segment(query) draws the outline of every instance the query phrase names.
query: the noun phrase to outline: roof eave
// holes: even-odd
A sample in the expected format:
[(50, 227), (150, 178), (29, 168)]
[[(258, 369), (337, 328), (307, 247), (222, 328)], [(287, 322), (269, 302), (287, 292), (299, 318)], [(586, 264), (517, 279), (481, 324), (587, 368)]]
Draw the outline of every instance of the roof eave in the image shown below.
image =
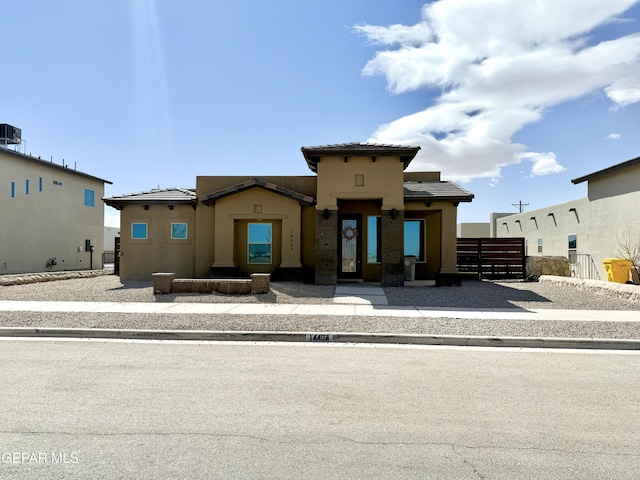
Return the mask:
[(92, 180), (97, 181), (111, 185), (113, 185), (113, 182), (79, 171), (75, 169), (70, 169), (69, 167), (60, 165), (38, 158), (18, 152), (17, 152), (4, 148), (0, 151), (5, 152), (22, 159), (28, 161), (59, 170), (75, 174)]
[(301, 205), (306, 206), (315, 204), (315, 199), (308, 196), (283, 187), (270, 188), (269, 183), (256, 178), (250, 181), (242, 184), (238, 184), (224, 189), (201, 196), (200, 200), (204, 205), (209, 206), (214, 205), (219, 200), (253, 188), (261, 188), (267, 191), (281, 195), (296, 201)]
[(640, 156), (635, 158), (610, 167), (571, 180), (571, 182), (575, 185), (599, 176), (611, 173), (634, 165), (640, 163)]
[(474, 198), (473, 194), (469, 195), (461, 196), (421, 196), (417, 197), (413, 196), (405, 196), (404, 201), (431, 202), (472, 202)]
[(140, 199), (130, 200), (124, 199), (102, 198), (103, 202), (107, 205), (115, 208), (127, 206), (143, 206), (162, 205), (166, 206), (175, 205), (188, 205), (192, 206), (197, 204), (197, 199), (178, 199), (174, 200), (166, 199)]
[(406, 169), (410, 163), (417, 154), (421, 147), (405, 146), (395, 146), (355, 145), (352, 146), (301, 147), (301, 150), (310, 170), (317, 174), (317, 164), (322, 157), (337, 156), (353, 157), (357, 156), (368, 157), (382, 157), (386, 156), (393, 157), (399, 157), (404, 165), (403, 169)]

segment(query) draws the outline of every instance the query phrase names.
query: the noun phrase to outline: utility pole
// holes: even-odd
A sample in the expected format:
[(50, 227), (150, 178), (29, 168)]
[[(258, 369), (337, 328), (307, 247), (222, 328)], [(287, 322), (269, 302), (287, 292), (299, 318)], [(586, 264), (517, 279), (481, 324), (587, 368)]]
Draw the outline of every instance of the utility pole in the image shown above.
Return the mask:
[(511, 205), (519, 208), (519, 213), (522, 213), (523, 211), (523, 207), (530, 205), (528, 204), (523, 204), (521, 200), (518, 202), (520, 203), (514, 204)]

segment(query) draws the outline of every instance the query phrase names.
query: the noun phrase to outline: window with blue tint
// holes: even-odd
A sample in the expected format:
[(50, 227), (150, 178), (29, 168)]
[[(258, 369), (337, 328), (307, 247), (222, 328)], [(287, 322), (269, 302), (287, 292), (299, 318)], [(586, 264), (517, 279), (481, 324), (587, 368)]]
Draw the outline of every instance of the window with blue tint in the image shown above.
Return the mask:
[(84, 194), (84, 205), (90, 207), (94, 207), (94, 199), (95, 195), (94, 191), (89, 189), (85, 189)]
[(28, 195), (29, 193), (29, 180), (27, 180), (29, 179), (25, 180), (25, 194)]
[(424, 220), (418, 219), (416, 220), (405, 220), (404, 225), (404, 255), (407, 256), (411, 255), (416, 257), (418, 261), (425, 261), (425, 237)]
[(377, 216), (367, 216), (367, 263), (381, 263), (381, 217)]
[(248, 263), (253, 264), (272, 264), (272, 224), (268, 223), (250, 223), (248, 226)]
[(171, 239), (187, 239), (187, 224), (185, 223), (171, 223)]
[(11, 198), (15, 198), (15, 182), (11, 182)]
[(132, 223), (131, 232), (131, 238), (134, 239), (147, 239), (147, 232), (148, 228), (147, 223)]
[(39, 191), (42, 192), (43, 190), (43, 179), (41, 176), (39, 179)]

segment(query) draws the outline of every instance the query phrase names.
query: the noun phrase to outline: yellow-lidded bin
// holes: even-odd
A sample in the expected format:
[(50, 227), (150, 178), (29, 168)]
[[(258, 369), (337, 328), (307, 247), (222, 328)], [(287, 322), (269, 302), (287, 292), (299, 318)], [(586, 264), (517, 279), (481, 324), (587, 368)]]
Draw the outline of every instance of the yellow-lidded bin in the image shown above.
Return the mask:
[(629, 280), (629, 275), (632, 265), (630, 261), (618, 258), (605, 258), (603, 261), (604, 268), (607, 274), (607, 278), (608, 282), (625, 283)]

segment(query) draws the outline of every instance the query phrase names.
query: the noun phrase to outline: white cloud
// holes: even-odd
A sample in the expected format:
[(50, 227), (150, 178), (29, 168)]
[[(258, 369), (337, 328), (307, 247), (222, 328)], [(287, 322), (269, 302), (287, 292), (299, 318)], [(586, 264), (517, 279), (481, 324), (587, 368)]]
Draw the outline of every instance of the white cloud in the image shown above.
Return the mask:
[(616, 133), (612, 133), (607, 136), (606, 139), (611, 140), (619, 140), (621, 137), (621, 135)]
[(532, 175), (536, 176), (540, 176), (563, 172), (566, 168), (557, 163), (556, 155), (553, 152), (543, 153), (528, 152), (520, 156), (521, 159), (529, 160), (533, 164), (531, 170)]
[(554, 154), (527, 152), (525, 146), (511, 143), (512, 136), (527, 124), (541, 119), (546, 108), (602, 89), (617, 107), (640, 102), (640, 34), (630, 35), (591, 45), (587, 44), (587, 34), (597, 26), (619, 21), (619, 15), (640, 0), (576, 0), (524, 2), (520, 0), (440, 0), (423, 6), (421, 22), (412, 26), (394, 25), (387, 27), (361, 25), (354, 28), (372, 43), (388, 47), (375, 55), (362, 70), (364, 75), (385, 75), (390, 92), (399, 93), (427, 88), (440, 92), (434, 105), (424, 110), (380, 126), (369, 141), (420, 145), (422, 149), (410, 167), (414, 169), (439, 169), (449, 178), (465, 181), (478, 177), (500, 178), (500, 168), (527, 159), (532, 162), (532, 175), (545, 175), (563, 171)]

